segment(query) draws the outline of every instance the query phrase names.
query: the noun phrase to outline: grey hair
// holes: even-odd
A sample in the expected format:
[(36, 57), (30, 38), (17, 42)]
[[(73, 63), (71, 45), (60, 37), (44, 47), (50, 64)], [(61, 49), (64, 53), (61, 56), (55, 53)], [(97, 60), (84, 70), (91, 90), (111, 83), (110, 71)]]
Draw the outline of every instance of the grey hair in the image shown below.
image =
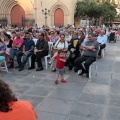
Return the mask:
[(93, 33), (88, 33), (88, 35), (92, 35), (90, 36), (95, 37), (95, 34)]

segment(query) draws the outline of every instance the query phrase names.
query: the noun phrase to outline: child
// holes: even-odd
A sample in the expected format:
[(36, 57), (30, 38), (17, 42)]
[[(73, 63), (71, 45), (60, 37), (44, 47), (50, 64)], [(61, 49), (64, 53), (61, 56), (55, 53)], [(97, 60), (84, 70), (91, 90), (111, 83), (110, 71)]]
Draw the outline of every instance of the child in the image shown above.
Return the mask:
[(65, 54), (66, 53), (62, 50), (58, 50), (58, 55), (53, 58), (52, 61), (55, 59), (56, 61), (56, 78), (55, 83), (58, 84), (59, 75), (61, 75), (61, 82), (66, 83), (68, 82), (65, 80), (64, 79), (64, 71), (65, 73), (64, 69), (64, 65), (66, 61)]

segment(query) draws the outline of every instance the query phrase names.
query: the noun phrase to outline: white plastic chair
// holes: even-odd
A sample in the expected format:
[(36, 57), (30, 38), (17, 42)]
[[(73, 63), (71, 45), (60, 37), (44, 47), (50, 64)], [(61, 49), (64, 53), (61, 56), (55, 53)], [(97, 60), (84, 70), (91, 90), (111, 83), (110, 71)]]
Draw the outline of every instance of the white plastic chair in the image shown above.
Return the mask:
[(44, 57), (45, 59), (45, 64), (47, 70), (48, 68), (48, 58), (51, 58), (51, 55), (53, 44), (52, 42), (48, 42), (49, 47), (49, 51), (48, 55)]
[(102, 49), (102, 56), (104, 59), (105, 55), (105, 49), (106, 48)]
[[(97, 76), (98, 72), (97, 67), (97, 62), (96, 61), (92, 63), (89, 67), (89, 78), (91, 78), (93, 72), (95, 71)], [(100, 49), (100, 45), (98, 48), (97, 54), (97, 56)], [(92, 66), (94, 66), (94, 69), (92, 73), (92, 70)], [(105, 49), (104, 47), (104, 51), (105, 53)], [(103, 53), (102, 52), (102, 54), (103, 54)], [(105, 55), (105, 54), (104, 53), (104, 55)], [(96, 59), (97, 61), (97, 58)]]
[[(3, 71), (9, 72), (8, 71), (7, 65), (5, 60), (1, 62), (0, 63), (0, 69)], [(3, 67), (3, 65), (4, 65), (4, 66)]]
[(96, 72), (96, 76), (98, 74), (97, 69), (97, 62), (94, 62), (90, 65), (89, 70), (89, 78), (91, 78), (93, 72), (92, 71), (92, 66), (94, 66), (94, 71)]
[[(92, 71), (92, 66), (94, 66), (94, 71), (96, 72), (96, 76), (98, 74), (97, 69), (97, 64), (98, 63), (94, 62), (90, 65), (89, 70), (89, 78), (91, 78), (93, 72)], [(78, 72), (78, 76), (80, 74), (81, 70), (79, 70)]]
[(33, 40), (36, 46), (36, 44), (38, 39), (34, 38)]
[[(48, 68), (48, 58), (51, 58), (51, 55), (53, 44), (52, 42), (48, 42), (49, 47), (49, 51), (48, 55), (44, 57), (45, 61), (45, 66), (47, 70)], [(28, 60), (29, 62), (29, 66), (31, 66), (31, 55)], [(37, 66), (37, 65), (36, 64), (36, 66)]]

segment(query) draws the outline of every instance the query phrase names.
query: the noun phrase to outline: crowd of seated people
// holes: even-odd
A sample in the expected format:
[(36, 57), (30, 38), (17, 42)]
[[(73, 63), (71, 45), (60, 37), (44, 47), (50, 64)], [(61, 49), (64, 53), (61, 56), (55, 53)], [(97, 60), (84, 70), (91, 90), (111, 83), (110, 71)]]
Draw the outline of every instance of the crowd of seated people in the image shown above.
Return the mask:
[[(55, 27), (51, 28), (46, 28), (48, 29), (42, 28), (29, 28), (15, 29), (10, 32), (9, 30), (2, 30), (0, 33), (0, 38), (1, 36), (0, 43), (0, 58), (1, 60), (1, 56), (6, 58), (6, 61), (9, 69), (11, 68), (15, 68), (19, 70), (19, 71), (23, 71), (26, 64), (29, 58), (30, 58), (31, 62), (31, 66), (27, 70), (35, 69), (36, 67), (36, 71), (40, 71), (44, 70), (44, 68), (42, 62), (42, 58), (48, 55), (49, 53), (49, 42), (53, 43), (53, 49), (50, 51), (53, 57), (57, 56), (57, 51), (60, 49), (64, 50), (66, 54), (66, 61), (65, 66), (67, 66), (71, 71), (74, 67), (75, 72), (76, 71), (80, 69), (83, 71), (80, 75), (86, 73), (88, 78), (89, 68), (89, 66), (98, 58), (99, 60), (102, 56), (102, 49), (106, 48), (106, 43), (110, 33), (112, 30), (109, 28), (104, 29), (99, 27), (92, 27), (86, 28), (88, 27), (78, 28), (80, 29), (72, 27), (69, 28), (65, 27), (57, 28), (59, 27)], [(15, 60), (15, 56), (17, 60), (17, 66), (14, 65)], [(53, 64), (53, 68), (52, 71), (55, 71), (54, 66)], [(35, 63), (35, 62), (37, 62), (37, 69)], [(115, 33), (119, 33), (119, 30), (118, 32)], [(51, 61), (48, 62), (51, 63)]]

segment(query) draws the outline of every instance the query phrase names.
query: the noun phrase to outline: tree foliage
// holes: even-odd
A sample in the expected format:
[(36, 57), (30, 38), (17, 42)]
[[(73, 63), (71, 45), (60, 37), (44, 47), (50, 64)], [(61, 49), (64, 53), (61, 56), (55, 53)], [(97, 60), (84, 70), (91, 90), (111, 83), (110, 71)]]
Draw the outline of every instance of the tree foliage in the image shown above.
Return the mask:
[(110, 21), (109, 20), (113, 21), (117, 13), (116, 8), (117, 6), (113, 3), (111, 3), (107, 1), (105, 2), (104, 2), (100, 4), (102, 8), (103, 14), (102, 15), (106, 21)]
[(78, 1), (76, 5), (76, 10), (75, 17), (81, 17), (79, 18), (83, 17), (87, 16), (87, 17), (92, 19), (93, 18), (100, 18), (102, 16), (107, 20), (112, 19), (110, 20), (114, 20), (114, 18), (116, 14), (116, 6), (113, 2), (111, 5), (110, 0), (105, 1), (105, 0), (102, 1), (104, 2), (100, 2), (100, 0), (98, 0), (96, 3), (95, 0), (91, 1), (93, 0), (90, 1), (92, 2), (88, 2), (88, 0), (83, 0), (85, 1)]

